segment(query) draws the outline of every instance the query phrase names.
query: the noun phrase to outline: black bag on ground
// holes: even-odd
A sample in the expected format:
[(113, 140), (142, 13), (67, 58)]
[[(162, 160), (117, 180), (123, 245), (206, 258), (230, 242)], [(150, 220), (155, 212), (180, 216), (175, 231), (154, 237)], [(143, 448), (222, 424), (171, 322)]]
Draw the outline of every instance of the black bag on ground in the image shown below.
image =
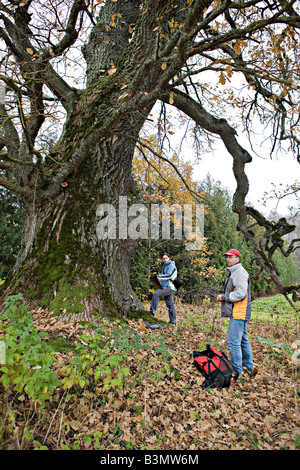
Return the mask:
[(231, 363), (228, 359), (225, 354), (218, 351), (212, 346), (209, 344), (207, 344), (207, 350), (200, 352), (194, 350), (193, 355), (194, 360), (193, 364), (197, 369), (205, 378), (202, 388), (213, 388), (218, 387), (222, 388), (229, 387), (231, 378), (237, 378), (238, 374)]

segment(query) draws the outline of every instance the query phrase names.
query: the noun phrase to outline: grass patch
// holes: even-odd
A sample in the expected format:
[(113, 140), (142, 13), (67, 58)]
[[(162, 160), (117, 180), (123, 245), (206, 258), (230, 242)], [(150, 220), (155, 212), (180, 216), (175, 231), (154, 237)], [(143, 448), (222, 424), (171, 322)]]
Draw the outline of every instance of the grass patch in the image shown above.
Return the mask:
[(300, 306), (300, 301), (293, 304), (298, 308), (298, 312), (295, 311), (284, 297), (280, 294), (277, 295), (270, 297), (265, 297), (252, 301), (252, 320), (258, 321), (271, 322), (275, 320), (284, 323), (288, 320), (291, 319), (295, 320), (297, 317), (299, 320)]
[(55, 338), (52, 338), (47, 341), (47, 344), (56, 352), (63, 353), (69, 351), (75, 351), (76, 349), (76, 345), (77, 344), (68, 342), (65, 338), (59, 337)]

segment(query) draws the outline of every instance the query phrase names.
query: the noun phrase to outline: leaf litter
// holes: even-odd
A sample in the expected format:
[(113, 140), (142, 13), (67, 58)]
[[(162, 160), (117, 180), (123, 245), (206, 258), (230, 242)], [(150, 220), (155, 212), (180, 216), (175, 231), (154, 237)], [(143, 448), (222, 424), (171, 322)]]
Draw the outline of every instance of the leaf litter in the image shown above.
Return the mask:
[[(162, 450), (294, 450), (300, 447), (299, 413), (299, 372), (295, 363), (292, 345), (298, 346), (298, 326), (296, 318), (283, 325), (254, 320), (249, 323), (248, 331), (258, 373), (253, 377), (243, 376), (234, 385), (224, 389), (201, 389), (204, 379), (193, 366), (192, 351), (204, 349), (208, 342), (228, 354), (226, 346), (226, 321), (219, 319), (219, 310), (213, 305), (188, 305), (178, 302), (177, 309), (179, 324), (177, 329), (147, 329), (144, 321), (127, 319), (125, 323), (106, 322), (102, 341), (111, 348), (111, 355), (125, 352), (123, 364), (130, 370), (130, 375), (123, 378), (122, 388), (112, 387), (104, 391), (101, 381), (71, 391), (57, 388), (51, 401), (46, 401), (44, 410), (40, 410), (27, 399), (19, 403), (13, 392), (6, 391), (1, 398), (3, 436), (2, 449), (33, 449), (38, 444), (48, 449)], [(83, 335), (93, 335), (93, 327), (74, 321), (66, 323), (58, 320), (47, 310), (38, 309), (34, 313), (34, 327), (48, 333), (48, 339), (61, 337), (71, 344), (84, 343)], [(53, 368), (60, 379), (63, 368), (70, 365), (75, 351), (67, 350), (57, 353)], [(157, 314), (157, 322), (163, 323), (168, 321), (165, 309), (162, 305)], [(290, 353), (279, 346), (287, 343)]]

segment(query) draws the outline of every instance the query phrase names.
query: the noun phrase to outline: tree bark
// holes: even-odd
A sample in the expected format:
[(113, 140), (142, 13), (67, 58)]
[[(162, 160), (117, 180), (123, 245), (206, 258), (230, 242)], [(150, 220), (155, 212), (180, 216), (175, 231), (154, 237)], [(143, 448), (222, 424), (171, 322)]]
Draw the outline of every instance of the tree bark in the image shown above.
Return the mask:
[[(144, 43), (144, 35), (156, 26), (156, 13), (148, 15), (148, 21), (140, 21), (140, 26), (136, 34), (135, 49), (131, 50), (129, 42), (130, 35), (128, 26), (135, 23), (140, 15), (140, 1), (107, 3), (91, 33), (83, 52), (87, 63), (87, 88), (82, 92), (76, 92), (60, 82), (51, 67), (46, 65), (42, 72), (50, 88), (61, 97), (68, 113), (63, 133), (45, 168), (22, 165), (16, 172), (19, 192), (25, 210), (26, 220), (20, 253), (17, 260), (14, 276), (4, 288), (1, 301), (12, 291), (22, 291), (31, 303), (48, 307), (56, 313), (79, 314), (88, 319), (94, 310), (107, 315), (110, 311), (116, 314), (125, 313), (132, 307), (139, 309), (144, 308), (130, 286), (130, 266), (136, 241), (129, 239), (98, 239), (96, 231), (97, 225), (97, 209), (100, 204), (110, 204), (117, 209), (120, 196), (131, 196), (133, 188), (131, 170), (135, 141), (156, 99), (156, 93), (150, 94), (163, 70), (154, 61), (149, 66), (147, 72), (136, 78), (138, 68), (135, 64), (142, 58), (137, 56), (137, 48), (146, 56), (151, 53), (155, 41), (150, 39)], [(123, 23), (114, 28), (107, 27), (116, 11), (120, 14)], [(131, 139), (121, 138), (120, 133), (129, 135)], [(29, 154), (25, 144), (23, 155)], [(82, 8), (80, 0), (77, 4)]]
[(25, 205), (26, 219), (21, 248), (15, 268), (14, 278), (10, 282), (15, 290), (20, 290), (36, 304), (47, 306), (56, 313), (82, 314), (82, 318), (89, 319), (94, 310), (98, 310), (101, 314), (116, 313), (126, 313), (130, 307), (143, 308), (130, 286), (130, 264), (135, 245), (133, 240), (106, 239), (102, 240), (97, 237), (97, 208), (101, 203), (112, 204), (117, 210), (119, 195), (129, 195), (132, 188), (131, 165), (134, 146), (123, 139), (110, 137), (101, 139), (94, 150), (64, 182), (58, 194), (53, 195), (49, 189), (45, 194), (52, 194), (42, 198), (37, 195), (35, 199)]

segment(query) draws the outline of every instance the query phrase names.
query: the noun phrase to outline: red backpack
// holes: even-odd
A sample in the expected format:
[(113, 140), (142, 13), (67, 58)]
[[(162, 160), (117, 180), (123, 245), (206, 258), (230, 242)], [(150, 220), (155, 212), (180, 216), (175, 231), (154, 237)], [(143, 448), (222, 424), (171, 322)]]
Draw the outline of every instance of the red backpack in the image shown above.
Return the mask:
[(225, 354), (218, 351), (212, 346), (209, 344), (207, 344), (207, 350), (200, 352), (194, 350), (193, 355), (194, 360), (193, 364), (197, 369), (206, 379), (202, 385), (202, 388), (229, 387), (230, 385), (230, 380), (233, 378), (237, 378), (238, 374), (231, 363), (228, 359)]

